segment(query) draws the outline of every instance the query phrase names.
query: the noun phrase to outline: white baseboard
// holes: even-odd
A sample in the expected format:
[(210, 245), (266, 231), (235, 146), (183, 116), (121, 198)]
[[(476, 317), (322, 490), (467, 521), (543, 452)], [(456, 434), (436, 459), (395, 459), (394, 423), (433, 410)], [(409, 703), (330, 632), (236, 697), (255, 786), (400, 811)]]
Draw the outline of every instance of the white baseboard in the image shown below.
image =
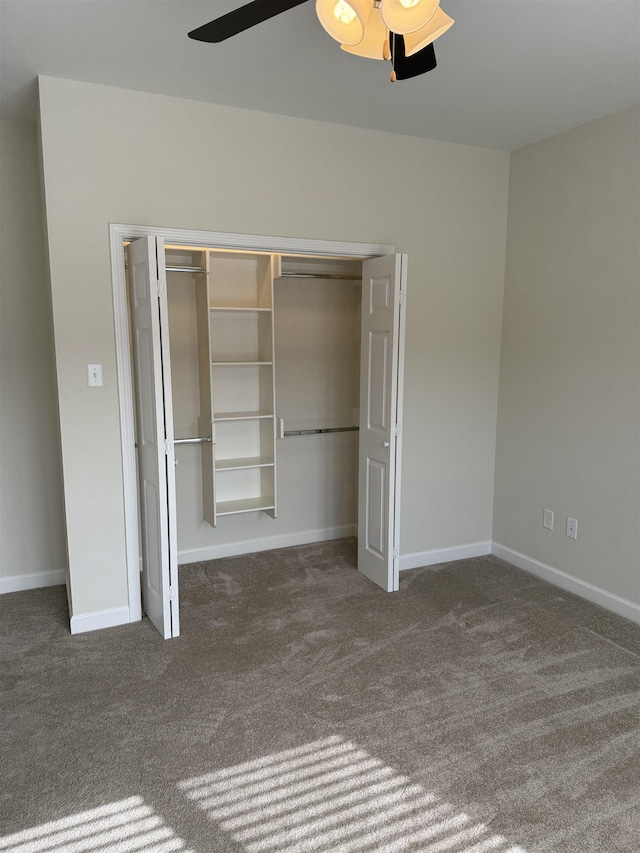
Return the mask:
[(584, 581), (524, 554), (493, 541), (491, 550), (492, 554), (542, 579), (635, 622), (640, 624), (640, 605), (609, 592), (588, 582)]
[(65, 569), (51, 571), (4, 577), (0, 577), (0, 594), (40, 588), (64, 584), (65, 582)]
[(475, 557), (485, 556), (491, 553), (491, 540), (462, 545), (400, 555), (400, 571), (406, 570)]
[(178, 551), (178, 564), (184, 564), (240, 555), (274, 549), (314, 543), (328, 540), (357, 536), (357, 525), (346, 525), (344, 526), (304, 531), (259, 539), (249, 540), (233, 543)]
[(130, 613), (128, 605), (121, 607), (72, 616), (70, 622), (70, 628), (71, 634), (77, 634), (130, 623)]

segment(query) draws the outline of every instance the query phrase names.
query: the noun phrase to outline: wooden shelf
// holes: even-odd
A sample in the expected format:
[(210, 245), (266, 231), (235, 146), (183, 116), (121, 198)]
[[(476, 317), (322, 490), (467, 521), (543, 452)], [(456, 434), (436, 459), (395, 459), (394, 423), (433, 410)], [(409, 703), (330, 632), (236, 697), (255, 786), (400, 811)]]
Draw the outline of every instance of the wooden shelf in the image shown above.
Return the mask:
[(203, 516), (214, 527), (218, 516), (263, 511), (276, 518), (276, 468), (275, 424), (273, 275), (279, 268), (278, 258), (269, 254), (208, 251), (204, 259), (208, 275), (197, 284), (198, 348), (202, 430), (212, 421), (216, 426), (216, 444), (203, 445)]
[(275, 464), (273, 458), (263, 457), (252, 457), (229, 459), (216, 460), (215, 465), (216, 470), (231, 470), (255, 468), (267, 467), (271, 467)]
[(246, 313), (267, 312), (271, 312), (272, 308), (237, 306), (210, 306), (210, 312), (237, 313)]
[(223, 367), (234, 367), (245, 366), (249, 367), (262, 366), (270, 366), (274, 363), (271, 361), (212, 361), (212, 368)]
[(255, 511), (271, 510), (275, 508), (275, 502), (273, 496), (262, 496), (258, 497), (216, 503), (216, 514), (219, 516), (245, 513)]
[(236, 411), (234, 412), (228, 412), (214, 413), (214, 421), (227, 421), (246, 420), (265, 419), (274, 417), (273, 413), (269, 413), (262, 411)]

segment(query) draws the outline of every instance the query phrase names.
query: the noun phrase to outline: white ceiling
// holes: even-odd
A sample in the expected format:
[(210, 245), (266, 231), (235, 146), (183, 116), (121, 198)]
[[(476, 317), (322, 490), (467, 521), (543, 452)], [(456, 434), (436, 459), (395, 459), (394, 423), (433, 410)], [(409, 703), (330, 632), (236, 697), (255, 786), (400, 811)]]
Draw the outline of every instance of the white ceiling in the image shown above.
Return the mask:
[(640, 0), (442, 0), (443, 7), (457, 22), (436, 44), (437, 70), (412, 80), (390, 84), (388, 64), (346, 55), (324, 31), (315, 17), (313, 0), (216, 46), (188, 40), (186, 32), (243, 4), (237, 0), (0, 0), (0, 109), (2, 116), (31, 120), (35, 115), (35, 75), (43, 74), (276, 113), (455, 142), (511, 150), (639, 102), (640, 98)]

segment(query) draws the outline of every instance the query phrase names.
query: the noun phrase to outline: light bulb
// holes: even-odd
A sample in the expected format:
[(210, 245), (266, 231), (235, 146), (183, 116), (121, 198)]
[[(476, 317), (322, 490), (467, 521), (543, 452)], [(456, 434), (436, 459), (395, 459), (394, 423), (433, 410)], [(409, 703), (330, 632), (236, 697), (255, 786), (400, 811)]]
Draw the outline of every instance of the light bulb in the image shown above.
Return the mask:
[[(344, 0), (339, 0), (335, 5), (333, 13), (337, 20), (344, 24), (350, 24), (355, 19), (356, 14), (353, 8)], [(413, 0), (409, 0), (409, 2), (413, 2)]]
[(420, 1), (421, 0), (400, 0), (401, 5), (405, 8), (411, 8), (417, 5)]

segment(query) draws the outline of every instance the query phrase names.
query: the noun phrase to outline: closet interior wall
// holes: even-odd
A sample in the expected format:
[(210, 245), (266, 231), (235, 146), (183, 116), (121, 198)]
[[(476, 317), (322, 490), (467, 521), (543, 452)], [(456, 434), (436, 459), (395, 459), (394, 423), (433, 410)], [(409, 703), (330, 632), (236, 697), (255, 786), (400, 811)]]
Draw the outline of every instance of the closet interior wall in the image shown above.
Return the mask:
[[(351, 428), (358, 423), (361, 277), (361, 262), (341, 259), (277, 257), (273, 285), (272, 305), (264, 290), (262, 308), (273, 308), (273, 337), (270, 341), (271, 312), (215, 313), (211, 328), (212, 361), (224, 356), (239, 360), (254, 358), (273, 363), (243, 370), (232, 366), (217, 369), (233, 391), (235, 370), (239, 384), (252, 381), (250, 373), (275, 371), (275, 423), (286, 432), (319, 429), (342, 429), (346, 431), (288, 436), (275, 440), (275, 466), (216, 474), (216, 488), (229, 491), (226, 499), (233, 499), (233, 483), (252, 488), (269, 492), (269, 476), (277, 483), (277, 518), (258, 511), (217, 517), (215, 528), (204, 520), (202, 454), (208, 450), (200, 444), (175, 444), (178, 545), (178, 561), (183, 564), (233, 553), (245, 553), (284, 543), (291, 544), (357, 534), (358, 432)], [(204, 431), (201, 420), (203, 383), (202, 353), (199, 349), (198, 316), (202, 319), (202, 304), (197, 305), (207, 278), (194, 270), (211, 268), (210, 280), (236, 259), (250, 265), (256, 254), (243, 258), (242, 254), (167, 246), (167, 290), (175, 439), (196, 437)], [(268, 464), (270, 422), (261, 423), (236, 423), (235, 431), (263, 430), (257, 440)], [(255, 352), (244, 351), (250, 323), (261, 323)], [(216, 437), (223, 440), (226, 423), (216, 425)]]

